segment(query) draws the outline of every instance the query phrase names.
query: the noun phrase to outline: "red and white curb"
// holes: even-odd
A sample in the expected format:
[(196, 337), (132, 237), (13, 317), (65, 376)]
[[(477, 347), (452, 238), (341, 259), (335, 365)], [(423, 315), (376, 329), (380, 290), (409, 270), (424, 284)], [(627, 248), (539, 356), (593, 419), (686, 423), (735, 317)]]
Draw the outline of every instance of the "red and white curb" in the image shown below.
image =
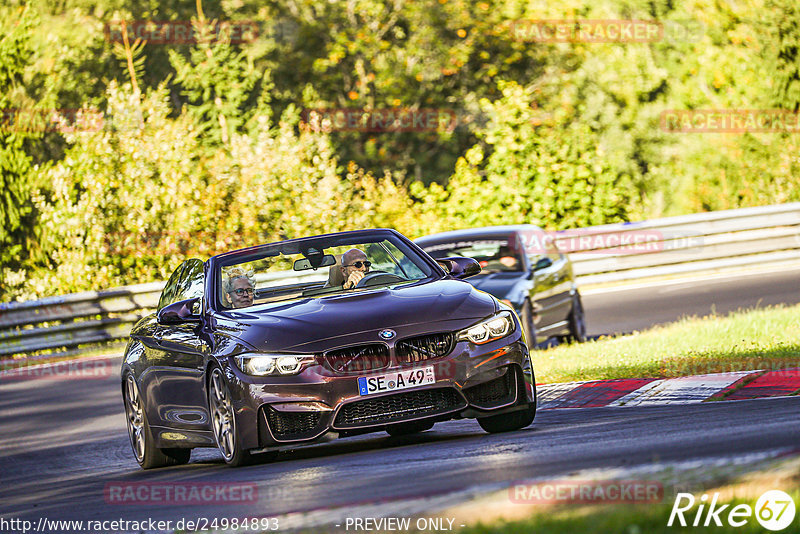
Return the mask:
[(782, 396), (800, 393), (800, 367), (773, 371), (755, 370), (662, 379), (653, 378), (588, 381), (537, 385), (538, 409), (578, 408), (611, 406), (638, 406), (699, 403), (711, 399), (739, 400), (761, 397)]

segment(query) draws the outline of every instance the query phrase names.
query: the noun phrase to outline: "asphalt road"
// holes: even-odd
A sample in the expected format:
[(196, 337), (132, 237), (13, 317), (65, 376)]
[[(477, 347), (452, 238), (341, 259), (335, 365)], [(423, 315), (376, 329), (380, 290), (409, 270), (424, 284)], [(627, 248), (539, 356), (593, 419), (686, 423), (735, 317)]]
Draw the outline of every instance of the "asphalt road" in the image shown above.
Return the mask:
[[(485, 484), (505, 484), (522, 478), (561, 477), (580, 469), (643, 466), (681, 460), (701, 461), (796, 447), (800, 439), (797, 398), (766, 399), (681, 406), (610, 408), (541, 411), (531, 428), (503, 435), (486, 435), (473, 420), (438, 423), (433, 430), (417, 436), (393, 439), (381, 433), (350, 438), (282, 453), (276, 461), (239, 469), (227, 468), (215, 450), (196, 450), (190, 465), (142, 472), (133, 460), (126, 432), (116, 362), (111, 377), (95, 378), (17, 380), (0, 383), (0, 518), (126, 520), (261, 516), (447, 493)], [(705, 283), (676, 284), (595, 294), (584, 297), (592, 334), (630, 331), (687, 314), (705, 314), (713, 304), (721, 312), (757, 304), (798, 303), (798, 272)], [(109, 492), (130, 483), (164, 483), (233, 484), (255, 499), (239, 505), (220, 500), (202, 505), (115, 501)]]
[(582, 298), (587, 315), (588, 334), (594, 336), (605, 334), (626, 333), (673, 321), (688, 315), (704, 316), (713, 312), (727, 314), (736, 310), (782, 304), (792, 305), (800, 303), (800, 268), (786, 271), (768, 272), (754, 272), (745, 274), (709, 277), (699, 280), (655, 282), (643, 287), (613, 288), (585, 292)]

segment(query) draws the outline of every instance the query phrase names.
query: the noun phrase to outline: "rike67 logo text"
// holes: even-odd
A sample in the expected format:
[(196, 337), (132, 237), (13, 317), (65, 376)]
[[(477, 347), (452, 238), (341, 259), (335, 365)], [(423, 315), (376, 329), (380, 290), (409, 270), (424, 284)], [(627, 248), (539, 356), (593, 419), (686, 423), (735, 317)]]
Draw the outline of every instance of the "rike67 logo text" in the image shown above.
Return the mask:
[(699, 499), (699, 505), (693, 515), (690, 511), (695, 505), (697, 500), (691, 493), (678, 493), (670, 514), (667, 526), (679, 525), (684, 527), (688, 526), (686, 514), (693, 527), (723, 526), (723, 521), (734, 527), (741, 527), (745, 525), (754, 517), (763, 528), (772, 531), (780, 531), (792, 525), (796, 512), (794, 500), (785, 492), (778, 490), (770, 490), (761, 495), (757, 501), (754, 508), (747, 504), (738, 504), (733, 507), (729, 504), (719, 505), (719, 493), (714, 493), (709, 503), (709, 495), (703, 494)]

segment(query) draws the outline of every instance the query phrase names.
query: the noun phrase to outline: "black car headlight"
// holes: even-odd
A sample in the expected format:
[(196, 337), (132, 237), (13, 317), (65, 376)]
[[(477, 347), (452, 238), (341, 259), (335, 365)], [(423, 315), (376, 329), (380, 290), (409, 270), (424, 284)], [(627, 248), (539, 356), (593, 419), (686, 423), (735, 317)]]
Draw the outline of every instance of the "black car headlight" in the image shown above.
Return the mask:
[(477, 344), (483, 344), (506, 336), (512, 333), (515, 328), (515, 323), (511, 313), (507, 311), (502, 311), (495, 315), (459, 332), (457, 337), (458, 341), (468, 341)]
[(314, 362), (314, 356), (302, 354), (260, 353), (246, 353), (237, 356), (234, 358), (239, 369), (243, 372), (249, 375), (258, 376), (290, 375), (297, 374), (307, 365)]

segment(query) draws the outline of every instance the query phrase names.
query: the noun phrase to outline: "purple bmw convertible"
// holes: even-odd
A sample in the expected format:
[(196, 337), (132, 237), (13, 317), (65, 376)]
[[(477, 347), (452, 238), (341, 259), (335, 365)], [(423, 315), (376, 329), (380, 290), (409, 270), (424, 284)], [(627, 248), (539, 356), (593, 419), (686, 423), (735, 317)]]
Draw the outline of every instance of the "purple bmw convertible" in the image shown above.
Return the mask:
[(190, 258), (177, 268), (163, 290), (156, 313), (142, 319), (131, 332), (121, 370), (123, 399), (134, 457), (144, 469), (189, 462), (193, 447), (217, 447), (228, 465), (239, 466), (288, 446), (377, 431), (400, 435), (428, 430), (438, 421), (472, 417), (488, 432), (512, 431), (531, 425), (536, 411), (535, 381), (523, 330), (513, 309), (462, 280), (481, 271), (475, 260), (459, 257), (433, 259), (397, 231), (381, 229), (338, 233), (272, 243), (221, 254), (204, 261)]

